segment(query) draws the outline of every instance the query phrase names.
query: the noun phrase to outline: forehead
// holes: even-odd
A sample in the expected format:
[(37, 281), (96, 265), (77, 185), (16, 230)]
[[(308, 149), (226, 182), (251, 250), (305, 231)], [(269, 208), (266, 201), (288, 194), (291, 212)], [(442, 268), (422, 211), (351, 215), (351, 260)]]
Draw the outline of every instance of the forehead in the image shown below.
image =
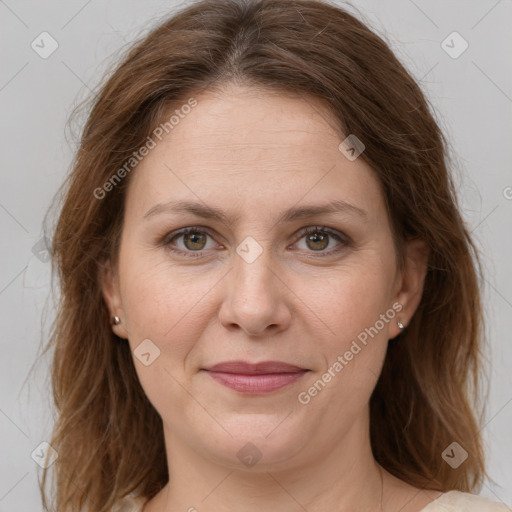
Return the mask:
[(231, 85), (226, 90), (206, 92), (197, 98), (197, 105), (190, 114), (183, 119), (170, 136), (184, 149), (178, 153), (180, 160), (184, 162), (191, 160), (197, 165), (197, 157), (190, 152), (200, 151), (210, 157), (232, 155), (242, 162), (258, 156), (264, 158), (264, 163), (268, 164), (267, 159), (278, 156), (281, 166), (288, 161), (292, 167), (294, 161), (304, 156), (313, 157), (312, 152), (320, 156), (328, 145), (337, 148), (340, 136), (335, 129), (335, 119), (325, 105), (314, 97), (295, 95)]
[(178, 123), (155, 146), (136, 168), (129, 190), (129, 204), (148, 209), (155, 203), (184, 198), (205, 201), (213, 206), (228, 207), (234, 203), (257, 212), (262, 209), (299, 201), (312, 202), (345, 199), (362, 206), (372, 204), (377, 210), (381, 201), (379, 184), (370, 167), (360, 158), (350, 162), (337, 148), (344, 137), (336, 128), (336, 121), (327, 107), (314, 97), (275, 93), (233, 86), (223, 91), (211, 91), (194, 96), (197, 105), (181, 116)]

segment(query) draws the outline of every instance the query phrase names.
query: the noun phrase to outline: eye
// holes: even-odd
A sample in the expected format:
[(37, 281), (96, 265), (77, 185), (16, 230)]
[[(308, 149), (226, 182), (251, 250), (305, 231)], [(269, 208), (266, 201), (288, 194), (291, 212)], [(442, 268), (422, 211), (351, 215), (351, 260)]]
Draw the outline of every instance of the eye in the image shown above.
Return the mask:
[[(170, 251), (182, 254), (188, 257), (200, 257), (204, 255), (201, 252), (210, 248), (206, 246), (207, 238), (212, 238), (206, 230), (196, 227), (183, 228), (178, 232), (172, 233), (163, 239), (163, 243)], [(183, 248), (177, 247), (175, 246), (174, 241), (182, 238)]]
[[(325, 227), (315, 226), (313, 227), (309, 227), (302, 231), (299, 241), (304, 239), (307, 252), (316, 252), (315, 256), (328, 256), (339, 252), (350, 245), (350, 239), (345, 235), (341, 233)], [(339, 242), (335, 248), (327, 251), (325, 250), (333, 239)]]
[[(208, 238), (213, 239), (213, 237), (206, 228), (196, 227), (189, 227), (176, 232), (171, 233), (162, 240), (161, 245), (165, 246), (170, 251), (186, 257), (204, 257), (204, 251), (215, 248), (222, 248), (224, 247), (215, 245), (208, 247)], [(300, 234), (300, 238), (294, 245), (304, 239), (305, 247), (305, 252), (311, 252), (316, 253), (312, 257), (321, 257), (336, 254), (352, 244), (350, 238), (342, 233), (326, 227), (314, 226), (304, 229)], [(334, 239), (339, 242), (332, 250), (326, 250)], [(181, 240), (181, 244), (177, 242)]]

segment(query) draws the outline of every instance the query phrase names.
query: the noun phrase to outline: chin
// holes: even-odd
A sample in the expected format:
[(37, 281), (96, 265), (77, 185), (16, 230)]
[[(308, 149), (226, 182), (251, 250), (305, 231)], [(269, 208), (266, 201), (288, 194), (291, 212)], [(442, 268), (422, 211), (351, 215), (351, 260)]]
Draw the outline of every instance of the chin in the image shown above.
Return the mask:
[(219, 421), (229, 433), (220, 428), (216, 428), (214, 436), (211, 432), (200, 436), (202, 441), (204, 453), (210, 453), (209, 458), (215, 462), (237, 470), (244, 469), (255, 471), (264, 471), (286, 469), (291, 469), (293, 461), (308, 443), (308, 436), (302, 425), (289, 422), (285, 415), (245, 414), (247, 415), (237, 415), (229, 421), (219, 418)]

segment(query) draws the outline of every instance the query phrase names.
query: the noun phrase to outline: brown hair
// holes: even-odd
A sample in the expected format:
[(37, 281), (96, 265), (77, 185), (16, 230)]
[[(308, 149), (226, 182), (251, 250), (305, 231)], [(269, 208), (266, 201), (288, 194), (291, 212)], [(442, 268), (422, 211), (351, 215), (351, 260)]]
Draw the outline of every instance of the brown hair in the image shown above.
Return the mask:
[[(52, 384), (58, 416), (50, 443), (60, 456), (53, 467), (57, 510), (107, 511), (120, 498), (132, 492), (151, 498), (167, 483), (168, 475), (161, 418), (148, 400), (138, 380), (128, 345), (116, 342), (101, 291), (99, 275), (100, 262), (115, 261), (122, 227), (124, 200), (130, 173), (99, 200), (93, 192), (104, 185), (146, 140), (170, 107), (205, 90), (235, 82), (270, 90), (298, 93), (323, 100), (339, 124), (340, 136), (354, 134), (366, 144), (362, 158), (371, 165), (383, 188), (400, 264), (403, 260), (402, 244), (407, 238), (421, 237), (428, 243), (430, 254), (422, 301), (406, 330), (389, 347), (384, 367), (370, 401), (371, 442), (375, 459), (391, 473), (414, 486), (442, 490), (478, 491), (485, 475), (479, 426), (483, 412), (479, 401), (484, 342), (479, 288), (481, 271), (475, 246), (459, 212), (453, 179), (448, 172), (448, 145), (420, 88), (380, 36), (342, 8), (320, 0), (203, 0), (183, 8), (132, 46), (94, 98), (70, 175), (63, 188), (63, 204), (53, 238), (52, 257), (60, 282), (60, 305), (46, 350), (53, 347)], [(441, 458), (442, 452), (455, 440), (469, 453), (469, 458), (455, 470)], [(45, 470), (40, 484), (44, 506), (48, 507)]]

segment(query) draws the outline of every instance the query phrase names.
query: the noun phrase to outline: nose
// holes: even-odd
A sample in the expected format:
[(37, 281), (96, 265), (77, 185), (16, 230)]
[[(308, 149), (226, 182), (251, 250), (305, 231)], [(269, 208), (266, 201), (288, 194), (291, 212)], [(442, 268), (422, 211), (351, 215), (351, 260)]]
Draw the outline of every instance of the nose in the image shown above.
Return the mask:
[(224, 299), (219, 314), (220, 320), (223, 326), (230, 330), (242, 329), (248, 336), (257, 337), (268, 337), (288, 328), (291, 321), (291, 309), (287, 299), (292, 295), (274, 264), (269, 250), (265, 249), (252, 263), (247, 261), (237, 253), (233, 258), (233, 267), (226, 277)]

